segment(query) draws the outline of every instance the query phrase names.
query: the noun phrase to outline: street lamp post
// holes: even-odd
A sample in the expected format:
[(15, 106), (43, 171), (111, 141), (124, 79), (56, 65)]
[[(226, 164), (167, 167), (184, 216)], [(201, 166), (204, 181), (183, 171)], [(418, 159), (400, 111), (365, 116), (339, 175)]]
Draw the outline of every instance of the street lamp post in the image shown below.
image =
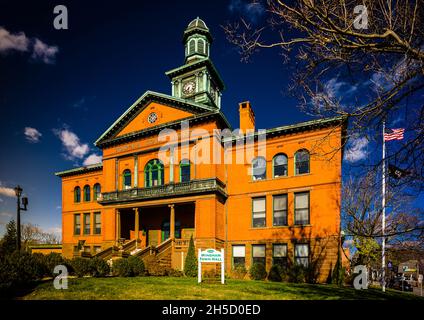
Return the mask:
[(14, 188), (15, 193), (17, 197), (17, 235), (16, 246), (18, 251), (20, 251), (21, 247), (21, 230), (20, 215), (20, 210), (27, 211), (28, 200), (27, 196), (22, 198), (22, 203), (23, 207), (21, 207), (21, 198), (23, 189), (18, 185), (18, 186)]

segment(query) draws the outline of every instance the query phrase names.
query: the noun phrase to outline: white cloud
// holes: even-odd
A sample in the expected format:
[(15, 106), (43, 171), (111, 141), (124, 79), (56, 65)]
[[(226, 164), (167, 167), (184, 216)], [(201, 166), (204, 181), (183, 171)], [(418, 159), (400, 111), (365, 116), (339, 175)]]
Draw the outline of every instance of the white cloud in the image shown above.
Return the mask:
[(48, 233), (61, 234), (62, 232), (62, 228), (60, 227), (50, 227), (52, 228), (48, 228), (47, 231)]
[(84, 160), (83, 165), (86, 165), (97, 164), (102, 162), (102, 156), (95, 154), (94, 153), (90, 155)]
[(256, 23), (259, 19), (265, 13), (265, 9), (263, 5), (260, 1), (251, 1), (235, 0), (231, 0), (229, 5), (228, 7), (230, 12), (233, 12), (241, 14), (249, 19), (250, 22)]
[(24, 51), (28, 51), (29, 44), (30, 42), (23, 32), (21, 32), (14, 34), (11, 33), (7, 30), (2, 27), (0, 27), (0, 53), (8, 52), (9, 51), (14, 50), (24, 52)]
[(2, 212), (1, 211), (0, 216), (4, 217), (8, 217), (9, 218), (13, 217), (13, 214), (12, 214), (8, 212)]
[(55, 63), (54, 62), (55, 57), (59, 50), (57, 46), (52, 46), (48, 45), (39, 39), (37, 38), (30, 38), (26, 36), (24, 32), (19, 32), (14, 34), (2, 27), (0, 27), (0, 53), (7, 53), (11, 51), (26, 52), (32, 52), (31, 56), (34, 60), (41, 61), (47, 64)]
[(24, 132), (26, 139), (30, 142), (34, 143), (38, 143), (42, 135), (37, 129), (29, 127), (25, 127)]
[(0, 195), (2, 195), (8, 197), (14, 197), (16, 196), (15, 193), (14, 189), (6, 187), (4, 187), (0, 186)]
[(68, 160), (83, 159), (90, 150), (88, 144), (82, 144), (79, 138), (76, 134), (71, 131), (67, 129), (63, 129), (61, 130), (54, 130), (55, 134), (59, 137), (67, 153), (65, 156)]
[(54, 60), (56, 55), (59, 50), (57, 46), (50, 46), (44, 43), (40, 40), (39, 39), (35, 39), (33, 50), (32, 58), (36, 60), (40, 60), (47, 64), (52, 64), (56, 60)]
[(367, 147), (369, 143), (368, 139), (364, 137), (360, 138), (355, 138), (350, 141), (345, 152), (345, 160), (352, 163), (355, 162), (365, 159), (368, 155)]

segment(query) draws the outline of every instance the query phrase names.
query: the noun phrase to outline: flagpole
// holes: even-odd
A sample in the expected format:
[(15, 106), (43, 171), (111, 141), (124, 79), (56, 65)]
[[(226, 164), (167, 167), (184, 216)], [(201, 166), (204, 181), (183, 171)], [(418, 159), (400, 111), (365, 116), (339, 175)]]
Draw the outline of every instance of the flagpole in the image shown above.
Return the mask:
[(386, 288), (385, 277), (385, 190), (386, 177), (385, 162), (385, 136), (384, 138), (385, 130), (385, 120), (383, 120), (382, 131), (383, 129), (382, 139), (383, 137), (382, 154), (382, 290), (384, 293)]

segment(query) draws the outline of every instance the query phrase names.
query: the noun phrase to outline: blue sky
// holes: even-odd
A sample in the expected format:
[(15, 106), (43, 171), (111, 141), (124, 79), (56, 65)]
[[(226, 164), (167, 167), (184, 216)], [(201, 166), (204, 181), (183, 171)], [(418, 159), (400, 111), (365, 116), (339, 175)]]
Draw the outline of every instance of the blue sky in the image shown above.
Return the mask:
[[(264, 16), (263, 6), (252, 6), (241, 0), (203, 1), (120, 1), (118, 6), (115, 2), (99, 1), (61, 1), (69, 10), (69, 30), (55, 30), (53, 26), (53, 9), (58, 3), (50, 1), (0, 1), (0, 136), (1, 142), (0, 165), (0, 235), (4, 230), (4, 226), (15, 214), (15, 198), (8, 196), (11, 188), (20, 183), (29, 199), (29, 211), (23, 214), (23, 221), (36, 224), (48, 231), (59, 232), (61, 227), (61, 184), (54, 172), (97, 161), (102, 153), (92, 144), (146, 89), (171, 94), (170, 83), (164, 72), (183, 64), (182, 32), (190, 21), (198, 16), (206, 22), (214, 38), (210, 54), (227, 87), (222, 99), (222, 110), (234, 127), (238, 127), (238, 102), (250, 100), (255, 111), (257, 128), (268, 128), (312, 119), (297, 108), (297, 101), (286, 95), (290, 74), (288, 66), (283, 64), (278, 49), (265, 51), (255, 55), (250, 63), (241, 62), (237, 49), (228, 42), (220, 26), (243, 15), (253, 23), (260, 23)], [(367, 156), (369, 145), (366, 141), (359, 141), (353, 156), (360, 160)], [(339, 90), (342, 86), (340, 79), (330, 84), (332, 90)]]

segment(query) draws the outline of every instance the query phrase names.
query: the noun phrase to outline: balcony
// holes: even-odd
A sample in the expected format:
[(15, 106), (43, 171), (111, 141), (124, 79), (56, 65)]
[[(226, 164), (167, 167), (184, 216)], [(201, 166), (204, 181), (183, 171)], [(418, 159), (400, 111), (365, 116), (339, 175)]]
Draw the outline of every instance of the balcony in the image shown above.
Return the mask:
[(223, 182), (215, 178), (208, 179), (192, 180), (187, 182), (173, 183), (165, 185), (141, 188), (135, 188), (124, 190), (103, 193), (98, 199), (98, 203), (104, 205), (118, 203), (122, 203), (164, 198), (183, 196), (196, 194), (217, 193), (225, 197), (227, 197), (225, 185)]

